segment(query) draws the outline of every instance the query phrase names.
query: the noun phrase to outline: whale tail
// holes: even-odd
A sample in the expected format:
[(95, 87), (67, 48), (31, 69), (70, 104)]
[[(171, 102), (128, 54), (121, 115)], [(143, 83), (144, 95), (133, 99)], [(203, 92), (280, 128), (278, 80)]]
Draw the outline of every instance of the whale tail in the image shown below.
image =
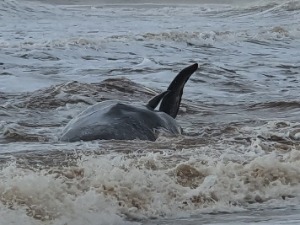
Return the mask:
[[(161, 102), (159, 110), (160, 111), (164, 112), (170, 115), (171, 117), (176, 118), (176, 117), (178, 113), (181, 101), (181, 98), (183, 93), (183, 89), (185, 84), (193, 73), (198, 69), (198, 64), (196, 63), (192, 65), (185, 68), (181, 71), (179, 73), (174, 79), (169, 86), (166, 92), (162, 93), (154, 102), (152, 103), (157, 105), (161, 99)], [(156, 103), (158, 100), (157, 104)]]

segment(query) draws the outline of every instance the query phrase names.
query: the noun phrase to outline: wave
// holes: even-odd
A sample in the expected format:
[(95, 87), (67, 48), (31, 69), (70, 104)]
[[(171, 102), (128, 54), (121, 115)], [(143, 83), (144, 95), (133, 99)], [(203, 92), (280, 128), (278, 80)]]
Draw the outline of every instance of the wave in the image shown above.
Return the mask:
[(300, 9), (300, 1), (298, 0), (294, 1), (294, 0), (266, 0), (262, 1), (251, 1), (253, 2), (245, 1), (241, 1), (230, 4), (230, 7), (226, 10), (219, 12), (220, 13), (228, 13), (228, 15), (237, 15), (235, 16), (242, 15), (254, 15), (270, 13), (287, 12), (299, 11)]
[[(266, 1), (259, 3), (255, 2), (248, 5), (233, 4), (228, 7), (208, 6), (187, 6), (147, 8), (111, 8), (102, 6), (96, 7), (86, 7), (81, 9), (79, 14), (77, 7), (57, 6), (48, 5), (35, 2), (26, 2), (11, 0), (4, 0), (0, 4), (3, 23), (8, 25), (4, 36), (0, 38), (0, 48), (29, 49), (27, 50), (35, 49), (72, 48), (76, 47), (100, 50), (104, 48), (111, 43), (141, 43), (158, 41), (171, 42), (210, 46), (219, 43), (229, 42), (230, 43), (247, 41), (248, 40), (261, 40), (271, 41), (299, 39), (300, 35), (297, 13), (292, 14), (291, 11), (297, 11), (300, 4), (299, 1), (272, 2)], [(277, 15), (278, 23), (268, 22), (262, 28), (253, 30), (251, 26), (246, 28), (235, 21), (239, 21), (242, 24), (248, 22), (250, 17), (252, 21), (254, 16), (264, 17), (264, 15), (281, 9), (288, 10), (288, 17)], [(161, 17), (167, 22), (170, 17), (175, 23), (166, 24), (167, 30), (162, 26), (158, 26), (157, 29), (135, 31), (135, 25), (137, 20), (141, 20), (140, 26), (145, 26), (148, 21), (154, 21)], [(212, 27), (208, 29), (201, 20), (206, 20), (212, 17), (220, 19), (229, 19), (230, 27), (225, 29), (217, 22), (213, 22)], [(120, 19), (124, 16), (130, 18), (124, 25), (126, 27), (119, 28)], [(177, 19), (190, 17), (191, 21), (185, 29), (185, 22)], [(117, 28), (117, 33), (112, 34), (111, 30), (107, 28), (107, 23)], [(104, 26), (100, 27), (91, 23), (90, 18), (95, 18), (94, 24), (100, 23)], [(60, 21), (56, 18), (61, 18), (62, 23), (61, 26), (54, 25)], [(116, 22), (111, 22), (112, 14), (115, 15)], [(23, 27), (22, 18), (28, 21)], [(123, 29), (133, 31), (124, 33)], [(289, 20), (293, 17), (294, 21)], [(177, 24), (176, 28), (173, 24)]]
[[(210, 156), (206, 155), (207, 151), (213, 152), (217, 150), (210, 146), (186, 150), (197, 155), (185, 161), (179, 152), (169, 153), (148, 153), (143, 156), (131, 155), (80, 155), (75, 165), (62, 168), (56, 167), (48, 168), (26, 169), (18, 168), (16, 163), (10, 163), (1, 170), (0, 175), (5, 182), (0, 183), (1, 206), (2, 210), (9, 206), (9, 215), (22, 211), (26, 213), (28, 221), (31, 217), (36, 220), (47, 221), (51, 220), (55, 223), (81, 221), (88, 219), (90, 225), (100, 221), (112, 224), (125, 223), (126, 219), (143, 219), (167, 217), (174, 218), (207, 212), (233, 212), (245, 210), (254, 203), (262, 204), (274, 200), (279, 202), (284, 200), (299, 198), (300, 175), (300, 153), (295, 149), (284, 155), (284, 158), (271, 154), (252, 157), (250, 153), (258, 150), (255, 144), (244, 150), (247, 158), (225, 161), (231, 157), (229, 152)], [(20, 217), (14, 217), (9, 220), (18, 220)]]
[[(32, 40), (8, 41), (0, 41), (0, 48), (7, 48), (21, 49), (34, 50), (68, 49), (80, 47), (79, 48), (98, 50), (109, 47), (109, 44), (120, 43), (126, 43), (151, 44), (151, 42), (164, 42), (183, 43), (196, 46), (211, 47), (219, 43), (225, 42), (229, 43), (244, 42), (244, 41), (249, 42), (258, 43), (265, 40), (267, 44), (273, 45), (272, 41), (298, 39), (300, 38), (300, 30), (296, 28), (290, 27), (275, 26), (268, 29), (262, 30), (257, 33), (251, 33), (247, 31), (239, 31), (235, 32), (231, 31), (210, 31), (204, 32), (192, 31), (175, 31), (151, 33), (143, 33), (131, 35), (115, 35), (104, 37), (95, 37), (91, 38), (87, 37), (77, 37), (47, 40)], [(51, 56), (47, 53), (40, 53), (36, 51), (36, 53), (28, 53), (20, 55), (20, 57), (42, 58), (48, 59), (50, 56), (52, 60), (59, 60), (59, 57)]]
[[(153, 0), (147, 1), (123, 1), (121, 0), (116, 2), (106, 1), (85, 1), (81, 2), (79, 1), (73, 2), (68, 0), (62, 1), (47, 1), (43, 0), (37, 1), (28, 1), (24, 2), (15, 0), (2, 0), (0, 6), (3, 9), (0, 14), (7, 16), (11, 15), (18, 16), (29, 16), (33, 14), (42, 13), (46, 16), (47, 15), (64, 14), (68, 11), (89, 10), (87, 11), (100, 9), (105, 11), (111, 7), (114, 9), (120, 8), (120, 12), (125, 9), (130, 11), (131, 9), (138, 13), (142, 13), (146, 16), (175, 15), (183, 10), (192, 14), (206, 14), (211, 16), (226, 15), (238, 15), (259, 13), (259, 14), (284, 11), (291, 12), (300, 10), (300, 0), (283, 0), (285, 1), (275, 0), (253, 1), (249, 3), (248, 1), (199, 1), (182, 2), (180, 1), (157, 1)], [(53, 3), (60, 3), (57, 5), (53, 5)]]
[(284, 109), (295, 109), (300, 108), (300, 102), (296, 101), (275, 101), (275, 102), (257, 103), (248, 107), (249, 110), (262, 109), (276, 108), (277, 110)]
[(0, 3), (0, 8), (3, 10), (0, 10), (0, 16), (4, 19), (10, 18), (11, 19), (17, 19), (24, 18), (32, 19), (32, 18), (37, 16), (42, 13), (44, 17), (52, 15), (55, 15), (58, 11), (59, 13), (59, 8), (54, 7), (50, 5), (29, 1), (8, 0), (2, 0)]

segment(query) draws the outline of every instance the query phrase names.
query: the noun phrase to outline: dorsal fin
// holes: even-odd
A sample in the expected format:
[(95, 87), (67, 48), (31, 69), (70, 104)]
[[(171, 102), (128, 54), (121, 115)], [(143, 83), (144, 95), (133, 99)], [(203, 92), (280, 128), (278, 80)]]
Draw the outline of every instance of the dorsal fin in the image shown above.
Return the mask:
[(162, 101), (160, 105), (159, 111), (162, 111), (168, 114), (174, 118), (176, 118), (179, 108), (181, 100), (181, 97), (183, 93), (183, 89), (185, 84), (193, 73), (198, 69), (198, 64), (196, 63), (192, 65), (185, 68), (181, 71), (179, 73), (174, 79), (171, 83), (168, 88), (168, 92), (164, 95)]
[(163, 98), (169, 91), (168, 90), (161, 93), (162, 94), (157, 95), (150, 100), (146, 106), (147, 107), (153, 110), (155, 109)]

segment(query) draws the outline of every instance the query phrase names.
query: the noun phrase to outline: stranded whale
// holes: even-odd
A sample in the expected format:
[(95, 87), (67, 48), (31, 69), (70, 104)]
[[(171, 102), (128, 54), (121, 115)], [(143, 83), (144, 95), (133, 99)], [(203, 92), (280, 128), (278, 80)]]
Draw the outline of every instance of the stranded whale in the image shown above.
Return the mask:
[[(115, 101), (110, 100), (101, 102), (88, 108), (70, 121), (64, 129), (60, 140), (72, 142), (75, 141), (89, 141), (98, 139), (107, 140), (113, 139), (120, 140), (131, 140), (135, 139), (155, 141), (157, 137), (157, 131), (162, 130), (174, 134), (181, 134), (181, 128), (175, 120), (179, 109), (184, 86), (188, 79), (198, 68), (198, 64), (196, 63), (183, 69), (173, 80), (166, 91), (156, 96), (150, 100), (146, 106), (137, 106), (129, 104), (125, 102)], [(154, 109), (160, 104), (159, 110)]]

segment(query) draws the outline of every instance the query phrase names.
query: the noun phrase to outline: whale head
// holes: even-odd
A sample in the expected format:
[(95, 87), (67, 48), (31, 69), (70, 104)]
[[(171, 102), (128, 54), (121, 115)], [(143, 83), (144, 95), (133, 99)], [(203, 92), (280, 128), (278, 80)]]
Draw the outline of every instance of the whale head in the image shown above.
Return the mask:
[(198, 69), (198, 64), (196, 63), (192, 65), (185, 68), (179, 72), (179, 73), (174, 79), (169, 86), (167, 90), (167, 91), (161, 93), (153, 98), (148, 102), (147, 107), (151, 109), (155, 109), (160, 102), (160, 104), (159, 111), (164, 112), (174, 118), (176, 118), (177, 115), (179, 110), (180, 105), (184, 87), (185, 84), (193, 73)]

